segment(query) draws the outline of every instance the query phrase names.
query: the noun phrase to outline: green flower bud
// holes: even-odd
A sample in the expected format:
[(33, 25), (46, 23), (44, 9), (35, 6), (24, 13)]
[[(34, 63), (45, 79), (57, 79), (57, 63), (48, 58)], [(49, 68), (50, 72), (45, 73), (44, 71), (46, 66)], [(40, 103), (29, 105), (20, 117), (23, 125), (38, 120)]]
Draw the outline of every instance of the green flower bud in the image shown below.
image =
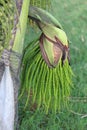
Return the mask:
[(68, 58), (69, 60), (69, 50), (67, 37), (64, 31), (52, 25), (46, 23), (46, 26), (45, 23), (43, 27), (43, 24), (40, 23), (39, 26), (41, 29), (43, 33), (42, 34), (40, 38), (40, 45), (41, 51), (43, 58), (50, 68), (51, 67), (56, 67), (56, 66), (61, 58), (62, 61), (64, 65), (65, 58), (66, 59)]
[(50, 68), (51, 67), (55, 67), (57, 64), (59, 60), (62, 56), (62, 52), (61, 49), (52, 42), (47, 39), (43, 33), (40, 38), (40, 47), (43, 58)]
[(63, 65), (66, 58), (69, 62), (69, 53), (68, 40), (66, 34), (63, 30), (62, 26), (61, 25), (51, 14), (46, 11), (36, 7), (30, 7), (29, 16), (31, 19), (35, 21), (42, 32), (42, 34), (40, 38), (40, 45), (41, 51), (43, 58), (50, 68), (51, 67), (56, 67), (57, 63), (58, 65), (59, 60), (62, 60)]

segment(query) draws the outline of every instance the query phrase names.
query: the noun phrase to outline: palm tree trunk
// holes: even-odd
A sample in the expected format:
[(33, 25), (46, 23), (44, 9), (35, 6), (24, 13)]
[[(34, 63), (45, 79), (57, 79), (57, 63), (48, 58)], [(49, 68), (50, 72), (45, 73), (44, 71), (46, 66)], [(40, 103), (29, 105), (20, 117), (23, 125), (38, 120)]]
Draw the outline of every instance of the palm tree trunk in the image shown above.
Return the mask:
[[(20, 55), (14, 52), (11, 52), (10, 59), (10, 70), (13, 83), (14, 91), (14, 102), (15, 108), (14, 106), (15, 116), (15, 120), (14, 118), (15, 122), (14, 120), (15, 128), (17, 130), (18, 130), (18, 91), (20, 86), (19, 77), (19, 69), (20, 65), (21, 57)], [(0, 83), (1, 81), (4, 73), (5, 67), (4, 60), (1, 58), (0, 59)], [(1, 126), (0, 130), (2, 130), (2, 128), (1, 124), (2, 124), (0, 120), (0, 128)], [(10, 101), (9, 103), (8, 101), (6, 105), (5, 103), (5, 105), (9, 106)], [(3, 96), (3, 100), (4, 102), (4, 98), (7, 98), (5, 97), (4, 96), (6, 96), (7, 95), (3, 95)], [(8, 91), (8, 96), (9, 94), (9, 89)], [(2, 115), (4, 116), (4, 112)], [(10, 110), (9, 111), (10, 113)]]

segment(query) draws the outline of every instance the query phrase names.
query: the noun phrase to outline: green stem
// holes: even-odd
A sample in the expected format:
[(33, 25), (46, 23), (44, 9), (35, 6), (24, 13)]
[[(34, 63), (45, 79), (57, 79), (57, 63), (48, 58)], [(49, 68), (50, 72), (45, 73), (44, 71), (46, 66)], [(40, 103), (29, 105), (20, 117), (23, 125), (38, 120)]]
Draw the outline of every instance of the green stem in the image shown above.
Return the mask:
[(15, 39), (13, 47), (13, 50), (21, 54), (23, 49), (24, 39), (25, 34), (26, 30), (27, 23), (28, 13), (29, 8), (30, 0), (23, 0), (22, 8), (21, 11), (19, 19), (19, 24), (18, 22), (17, 29)]

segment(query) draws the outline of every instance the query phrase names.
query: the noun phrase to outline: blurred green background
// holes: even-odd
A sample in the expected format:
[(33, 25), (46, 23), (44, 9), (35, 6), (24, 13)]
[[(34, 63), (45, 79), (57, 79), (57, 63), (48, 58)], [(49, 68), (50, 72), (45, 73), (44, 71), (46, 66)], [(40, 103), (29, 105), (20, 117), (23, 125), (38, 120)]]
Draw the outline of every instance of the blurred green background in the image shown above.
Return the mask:
[[(71, 66), (75, 75), (73, 78), (73, 81), (74, 87), (71, 92), (71, 95), (68, 109), (65, 109), (65, 108), (55, 115), (53, 115), (50, 113), (47, 115), (46, 116), (42, 109), (38, 111), (35, 114), (33, 111), (29, 111), (28, 108), (25, 112), (23, 109), (24, 105), (23, 102), (19, 101), (19, 124), (20, 122), (19, 130), (87, 130), (87, 0), (51, 0), (51, 10), (50, 12), (59, 20), (63, 27), (70, 41), (71, 41), (69, 45), (70, 47)], [(28, 44), (32, 39), (36, 37), (36, 34), (35, 34), (37, 30), (34, 30), (31, 28), (27, 30), (26, 34), (25, 43)], [(31, 32), (30, 34), (28, 33)], [(33, 38), (32, 36), (33, 33)]]

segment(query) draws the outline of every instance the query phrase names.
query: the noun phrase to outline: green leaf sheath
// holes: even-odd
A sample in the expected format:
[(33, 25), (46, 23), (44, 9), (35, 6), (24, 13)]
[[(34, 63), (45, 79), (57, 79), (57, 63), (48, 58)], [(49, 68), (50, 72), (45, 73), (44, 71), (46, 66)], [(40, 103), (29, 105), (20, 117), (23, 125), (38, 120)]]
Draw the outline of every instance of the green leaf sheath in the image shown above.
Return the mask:
[(23, 50), (24, 40), (25, 33), (27, 25), (28, 12), (30, 1), (31, 0), (23, 0), (23, 2), (21, 12), (19, 18), (19, 22), (18, 22), (16, 34), (14, 43), (13, 50), (21, 54)]

